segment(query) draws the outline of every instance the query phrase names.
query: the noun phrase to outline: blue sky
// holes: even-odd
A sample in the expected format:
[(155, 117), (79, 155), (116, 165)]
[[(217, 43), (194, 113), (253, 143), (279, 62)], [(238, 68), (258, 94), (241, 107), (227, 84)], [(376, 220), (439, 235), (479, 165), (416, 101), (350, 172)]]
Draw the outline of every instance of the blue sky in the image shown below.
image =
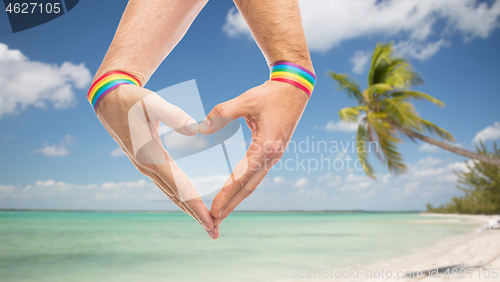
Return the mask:
[[(116, 153), (117, 146), (96, 118), (86, 99), (86, 92), (90, 81), (106, 52), (127, 1), (90, 1), (82, 1), (69, 13), (50, 22), (12, 35), (6, 14), (0, 12), (0, 160), (0, 208), (149, 209), (176, 209), (148, 179), (135, 170), (126, 157)], [(352, 143), (353, 126), (339, 122), (337, 110), (354, 104), (344, 93), (335, 90), (334, 84), (326, 75), (327, 70), (352, 74), (362, 85), (366, 84), (366, 62), (376, 43), (394, 41), (399, 53), (410, 57), (413, 65), (425, 78), (426, 83), (417, 89), (443, 100), (447, 106), (443, 108), (417, 101), (416, 106), (421, 115), (446, 129), (455, 136), (458, 146), (473, 150), (479, 137), (490, 143), (500, 138), (500, 94), (498, 89), (500, 32), (500, 1), (449, 0), (435, 1), (402, 1), (346, 0), (342, 1), (316, 1), (301, 5), (305, 30), (318, 80), (316, 88), (293, 138), (296, 143), (309, 139)], [(253, 195), (242, 204), (241, 209), (253, 210), (324, 209), (361, 209), (384, 210), (422, 209), (427, 202), (441, 204), (457, 193), (453, 171), (464, 169), (464, 158), (420, 143), (407, 142), (399, 146), (410, 168), (406, 175), (390, 176), (375, 158), (371, 159), (377, 171), (378, 181), (371, 180), (357, 170), (273, 170)], [(184, 38), (158, 69), (146, 87), (156, 90), (195, 78), (207, 113), (214, 106), (264, 82), (269, 76), (267, 65), (231, 1), (211, 1), (200, 14)], [(224, 174), (193, 179), (194, 185), (223, 184)], [(355, 158), (355, 153), (325, 153), (324, 158), (336, 159)], [(7, 84), (8, 79), (15, 78), (24, 83), (27, 73), (31, 74), (29, 83)], [(320, 153), (307, 153), (298, 157), (320, 159)], [(298, 158), (289, 152), (282, 159)]]

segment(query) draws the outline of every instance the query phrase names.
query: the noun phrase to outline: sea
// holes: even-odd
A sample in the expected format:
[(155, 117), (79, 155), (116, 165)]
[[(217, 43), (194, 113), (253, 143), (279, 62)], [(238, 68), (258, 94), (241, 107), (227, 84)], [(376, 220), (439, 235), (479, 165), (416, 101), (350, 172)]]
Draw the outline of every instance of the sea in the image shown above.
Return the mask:
[(87, 211), (0, 211), (0, 281), (72, 282), (83, 281), (145, 281), (215, 281), (219, 282), (258, 281), (294, 281), (293, 275), (301, 271), (331, 270), (361, 267), (415, 253), (439, 243), (464, 234), (471, 233), (478, 228), (477, 224), (440, 217), (424, 217), (417, 213), (345, 212), (235, 212), (221, 224), (221, 234), (218, 240), (211, 240), (204, 230), (192, 219), (185, 214), (173, 212), (109, 212)]

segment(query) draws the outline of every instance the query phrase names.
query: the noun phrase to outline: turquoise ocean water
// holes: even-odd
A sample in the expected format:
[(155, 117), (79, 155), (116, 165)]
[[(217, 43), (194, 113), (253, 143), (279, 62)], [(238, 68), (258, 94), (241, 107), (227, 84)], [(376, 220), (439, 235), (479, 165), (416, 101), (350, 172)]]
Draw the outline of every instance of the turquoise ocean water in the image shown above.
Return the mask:
[(223, 222), (220, 239), (212, 241), (195, 221), (181, 213), (86, 212), (22, 212), (6, 211), (0, 213), (0, 281), (12, 281), (175, 281), (285, 281), (290, 279), (290, 269), (306, 270), (337, 269), (360, 266), (397, 257), (432, 245), (448, 238), (474, 231), (476, 225), (404, 213), (235, 213)]

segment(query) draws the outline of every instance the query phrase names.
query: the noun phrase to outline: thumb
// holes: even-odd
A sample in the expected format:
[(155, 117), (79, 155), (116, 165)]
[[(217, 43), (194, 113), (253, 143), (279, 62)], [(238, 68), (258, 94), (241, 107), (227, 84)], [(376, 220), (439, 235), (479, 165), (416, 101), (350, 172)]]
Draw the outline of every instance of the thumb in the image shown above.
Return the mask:
[(226, 126), (230, 122), (241, 117), (246, 117), (248, 113), (248, 107), (244, 98), (241, 95), (233, 99), (220, 104), (216, 105), (208, 115), (199, 126), (199, 132), (205, 135), (212, 134), (220, 130)]
[(179, 133), (184, 135), (191, 136), (198, 134), (198, 123), (190, 116), (180, 108), (166, 101), (161, 97), (157, 95), (150, 95), (143, 99), (144, 103), (143, 107), (145, 107), (144, 111), (148, 114), (150, 119), (154, 120), (158, 120), (162, 122), (167, 126), (173, 129)]

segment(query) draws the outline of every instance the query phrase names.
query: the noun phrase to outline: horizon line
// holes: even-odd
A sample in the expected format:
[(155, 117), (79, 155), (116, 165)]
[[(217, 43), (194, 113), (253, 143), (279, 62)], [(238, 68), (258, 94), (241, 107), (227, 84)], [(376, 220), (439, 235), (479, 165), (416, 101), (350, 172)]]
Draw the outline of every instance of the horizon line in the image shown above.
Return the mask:
[[(245, 210), (235, 211), (232, 213), (426, 213), (422, 210), (372, 210), (354, 209), (352, 210)], [(175, 213), (186, 214), (182, 211), (158, 210), (109, 210), (75, 209), (36, 209), (0, 208), (0, 212), (7, 211), (13, 211), (36, 212), (111, 212), (136, 213)]]

